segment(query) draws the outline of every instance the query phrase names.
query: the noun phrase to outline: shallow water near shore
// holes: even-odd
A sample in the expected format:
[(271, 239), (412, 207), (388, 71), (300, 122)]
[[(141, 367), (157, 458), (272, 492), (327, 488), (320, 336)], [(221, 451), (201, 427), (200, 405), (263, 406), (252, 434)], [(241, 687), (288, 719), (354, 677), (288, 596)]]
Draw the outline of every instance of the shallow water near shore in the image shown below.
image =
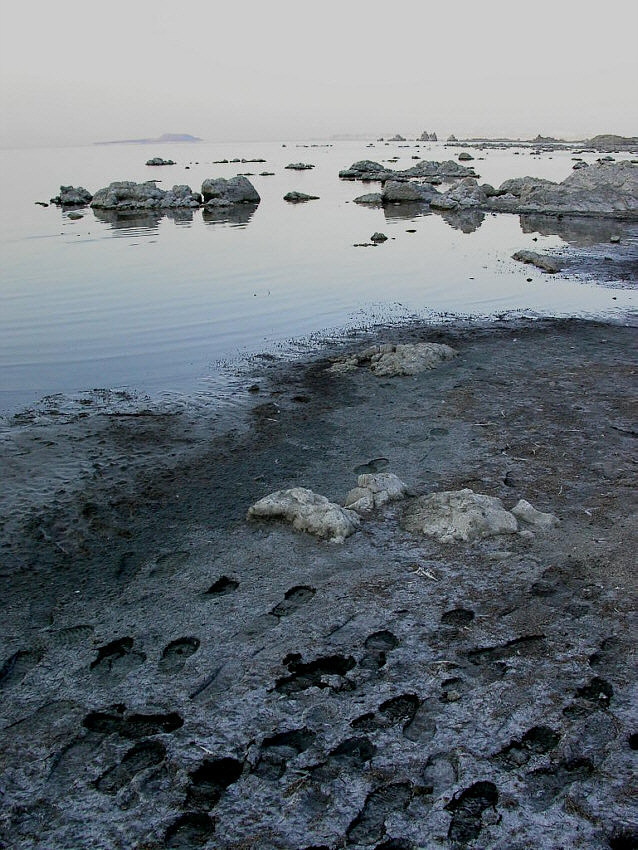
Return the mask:
[[(409, 204), (371, 209), (351, 203), (354, 198), (378, 186), (339, 180), (337, 171), (364, 157), (382, 162), (398, 155), (394, 168), (408, 168), (416, 157), (439, 160), (455, 158), (459, 150), (439, 144), (406, 145), (347, 141), (309, 147), (295, 143), (124, 145), (2, 152), (5, 189), (0, 212), (4, 261), (0, 294), (0, 413), (11, 412), (50, 393), (77, 393), (95, 387), (137, 389), (155, 396), (165, 392), (187, 394), (199, 391), (220, 363), (264, 350), (290, 351), (290, 340), (422, 315), (453, 314), (477, 317), (512, 311), (544, 315), (620, 318), (636, 307), (636, 295), (625, 280), (620, 287), (595, 285), (594, 281), (547, 275), (511, 260), (511, 253), (522, 248), (560, 252), (574, 246), (604, 246), (615, 233), (636, 249), (636, 225), (617, 222), (570, 222), (505, 215), (439, 215)], [(77, 221), (58, 208), (36, 206), (56, 193), (60, 184), (82, 185), (93, 192), (117, 179), (158, 180), (163, 189), (182, 182), (198, 190), (204, 178), (248, 173), (262, 198), (260, 206), (227, 213), (190, 212), (121, 215), (85, 208)], [(535, 155), (529, 149), (472, 151), (480, 179), (497, 185), (508, 177), (529, 175), (561, 180), (572, 171), (572, 150)], [(319, 195), (319, 201), (293, 205), (283, 202), (283, 195), (292, 189)], [(379, 230), (389, 239), (379, 247), (353, 247)], [(144, 162), (156, 154), (176, 160), (176, 166), (146, 167)], [(303, 172), (285, 170), (288, 162), (314, 163), (315, 169)], [(258, 163), (212, 164), (216, 159), (264, 159)]]

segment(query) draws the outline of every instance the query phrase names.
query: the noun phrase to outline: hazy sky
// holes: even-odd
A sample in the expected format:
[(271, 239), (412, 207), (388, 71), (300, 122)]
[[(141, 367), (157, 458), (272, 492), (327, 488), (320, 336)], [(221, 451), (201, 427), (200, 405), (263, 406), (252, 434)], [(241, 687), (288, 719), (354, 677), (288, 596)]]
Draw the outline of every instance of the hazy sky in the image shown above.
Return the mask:
[(0, 0), (1, 146), (58, 145), (186, 132), (211, 140), (302, 139), (344, 133), (412, 133), (426, 129), (440, 134), (533, 136), (538, 132), (575, 138), (606, 131), (638, 136), (638, 3), (633, 0), (610, 0), (595, 4), (569, 0), (471, 0), (399, 0), (383, 3), (372, 0), (266, 0), (106, 0)]

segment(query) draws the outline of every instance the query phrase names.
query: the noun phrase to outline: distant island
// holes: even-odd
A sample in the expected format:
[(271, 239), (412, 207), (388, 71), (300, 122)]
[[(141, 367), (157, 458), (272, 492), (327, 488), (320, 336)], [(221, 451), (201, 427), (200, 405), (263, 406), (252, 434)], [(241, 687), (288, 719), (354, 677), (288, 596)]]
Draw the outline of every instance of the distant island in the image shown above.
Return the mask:
[(200, 142), (204, 139), (188, 134), (180, 134), (167, 133), (155, 138), (130, 139), (95, 142), (94, 144), (99, 145), (124, 144), (148, 144), (165, 143), (188, 142)]

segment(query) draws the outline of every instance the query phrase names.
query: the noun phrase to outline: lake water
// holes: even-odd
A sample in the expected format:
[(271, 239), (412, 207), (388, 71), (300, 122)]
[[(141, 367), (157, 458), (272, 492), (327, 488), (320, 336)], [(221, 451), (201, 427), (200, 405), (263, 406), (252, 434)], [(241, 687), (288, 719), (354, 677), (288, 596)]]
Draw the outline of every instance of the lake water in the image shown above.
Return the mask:
[[(507, 311), (620, 318), (638, 305), (635, 292), (549, 276), (509, 259), (518, 248), (555, 249), (567, 244), (559, 234), (541, 235), (516, 215), (446, 217), (404, 204), (376, 210), (353, 204), (352, 199), (379, 186), (338, 180), (338, 171), (361, 159), (401, 158), (390, 167), (407, 168), (420, 158), (439, 160), (454, 158), (458, 150), (431, 143), (420, 146), (346, 141), (310, 148), (295, 143), (120, 145), (1, 152), (3, 192), (0, 209), (2, 256), (0, 295), (0, 412), (9, 412), (50, 393), (73, 393), (95, 387), (127, 388), (155, 395), (167, 392), (192, 393), (215, 373), (218, 362), (291, 345), (290, 340), (386, 321), (448, 313), (479, 317)], [(115, 180), (159, 180), (162, 188), (186, 182), (197, 191), (206, 177), (228, 177), (247, 172), (263, 199), (256, 210), (240, 208), (236, 214), (120, 215), (86, 208), (78, 222), (56, 207), (42, 208), (33, 202), (50, 200), (61, 184), (82, 185), (93, 192)], [(529, 174), (561, 181), (573, 166), (570, 151), (535, 156), (510, 149), (475, 152), (474, 167), (483, 180), (498, 186), (505, 178)], [(321, 200), (295, 205), (282, 201), (290, 189), (319, 195)], [(378, 231), (386, 233), (389, 242), (375, 248), (352, 247)], [(148, 168), (144, 161), (157, 155), (176, 160), (176, 166)], [(213, 165), (213, 160), (264, 158), (266, 163)], [(315, 164), (313, 171), (285, 171), (285, 164), (300, 161)], [(274, 176), (257, 176), (263, 170), (276, 172)]]

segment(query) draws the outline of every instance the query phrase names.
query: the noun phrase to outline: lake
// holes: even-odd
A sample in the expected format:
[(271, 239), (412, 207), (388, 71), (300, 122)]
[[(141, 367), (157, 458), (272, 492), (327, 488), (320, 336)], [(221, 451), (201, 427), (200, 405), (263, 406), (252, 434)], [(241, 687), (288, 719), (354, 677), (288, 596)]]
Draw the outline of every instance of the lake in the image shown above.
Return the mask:
[[(409, 204), (371, 209), (352, 203), (355, 196), (378, 189), (378, 185), (338, 180), (338, 172), (360, 158), (381, 161), (400, 156), (393, 168), (408, 168), (419, 158), (438, 160), (456, 158), (459, 150), (439, 143), (393, 144), (342, 141), (310, 147), (294, 143), (214, 143), (140, 145), (132, 144), (2, 151), (3, 192), (0, 213), (3, 264), (0, 294), (0, 412), (11, 412), (50, 393), (72, 394), (95, 387), (136, 389), (150, 395), (194, 393), (213, 379), (221, 361), (234, 362), (258, 352), (293, 350), (296, 341), (377, 323), (446, 314), (480, 317), (511, 311), (554, 316), (588, 316), (620, 319), (636, 306), (636, 291), (551, 276), (510, 260), (516, 249), (561, 249), (571, 239), (552, 233), (541, 235), (515, 215), (443, 216)], [(175, 215), (139, 214), (124, 216), (85, 207), (79, 220), (71, 220), (66, 211), (34, 204), (56, 195), (61, 184), (83, 185), (93, 193), (114, 180), (159, 180), (162, 188), (187, 182), (197, 192), (206, 177), (229, 177), (246, 172), (263, 199), (256, 209), (239, 208), (235, 213), (197, 211)], [(472, 151), (480, 178), (497, 186), (506, 178), (527, 175), (562, 180), (573, 167), (570, 150), (534, 156), (529, 149)], [(283, 195), (291, 189), (321, 196), (319, 200), (297, 205), (284, 202)], [(379, 230), (389, 239), (378, 247), (355, 247)], [(152, 155), (175, 159), (175, 166), (149, 167), (144, 164)], [(311, 162), (316, 168), (301, 172), (284, 169), (288, 162)], [(224, 158), (265, 159), (263, 163), (212, 164)]]

